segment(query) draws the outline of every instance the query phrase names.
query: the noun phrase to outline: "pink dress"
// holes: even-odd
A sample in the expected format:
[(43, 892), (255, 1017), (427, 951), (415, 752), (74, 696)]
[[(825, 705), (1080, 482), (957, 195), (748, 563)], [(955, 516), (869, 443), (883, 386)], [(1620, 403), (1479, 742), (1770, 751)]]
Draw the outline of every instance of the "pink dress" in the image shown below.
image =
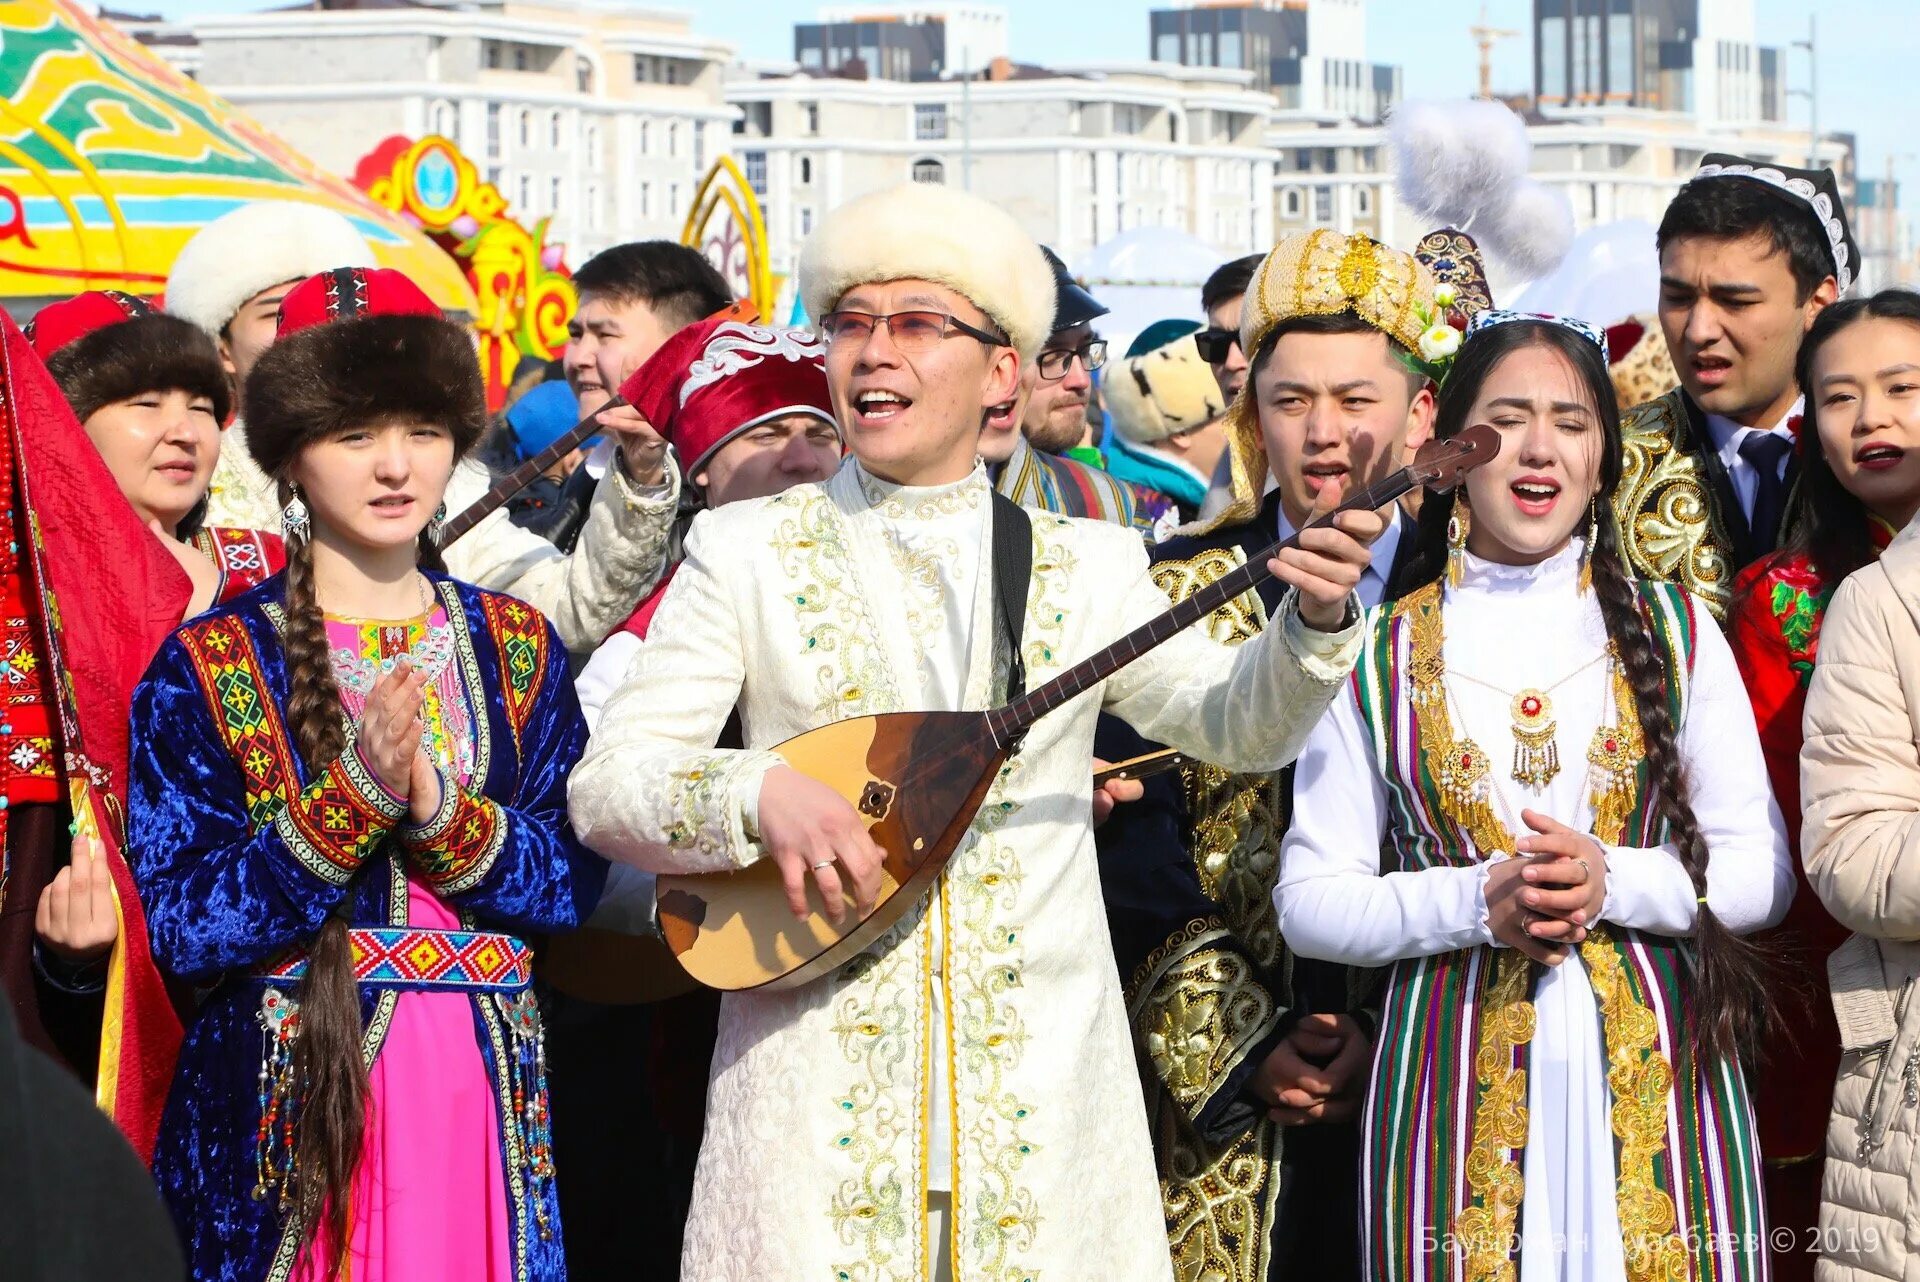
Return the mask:
[[(350, 1267), (338, 1276), (357, 1282), (420, 1282), (429, 1278), (472, 1282), (512, 1282), (512, 1216), (503, 1174), (500, 1123), (492, 1079), (477, 1039), (473, 996), (460, 993), (403, 992), (398, 995), (388, 1033), (370, 1072), (371, 1089), (362, 1161), (354, 1185), (350, 1215)], [(335, 670), (349, 718), (357, 721), (365, 702), (369, 671), (395, 654), (411, 652), (430, 677), (425, 717), (433, 753), (444, 773), (467, 783), (472, 765), (472, 712), (452, 657), (445, 612), (437, 607), (429, 620), (395, 624), (327, 619)], [(432, 929), (460, 929), (461, 923), (451, 907), (409, 874), (407, 924)], [(334, 1282), (331, 1253), (317, 1240), (293, 1272), (294, 1282)]]

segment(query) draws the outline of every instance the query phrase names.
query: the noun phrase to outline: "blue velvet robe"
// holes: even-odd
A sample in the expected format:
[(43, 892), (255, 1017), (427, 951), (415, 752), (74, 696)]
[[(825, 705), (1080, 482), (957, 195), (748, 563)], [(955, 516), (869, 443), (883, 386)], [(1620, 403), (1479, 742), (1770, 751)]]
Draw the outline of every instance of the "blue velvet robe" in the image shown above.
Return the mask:
[[(254, 1201), (262, 1041), (259, 970), (291, 946), (306, 943), (344, 903), (352, 927), (405, 924), (404, 856), (397, 836), (376, 815), (347, 835), (319, 836), (330, 824), (293, 821), (328, 782), (309, 779), (283, 721), (289, 682), (276, 626), (284, 598), (284, 576), (279, 577), (180, 628), (155, 657), (133, 699), (129, 854), (147, 907), (155, 959), (167, 972), (212, 990), (189, 1028), (161, 1126), (153, 1172), (178, 1224), (194, 1278), (239, 1282), (285, 1277), (294, 1262), (277, 1197)], [(565, 784), (588, 739), (562, 645), (544, 617), (517, 601), (434, 575), (435, 587), (459, 638), (456, 656), (474, 715), (475, 769), (468, 789), (447, 801), (480, 821), (452, 827), (491, 832), (453, 880), (435, 886), (468, 928), (523, 935), (572, 929), (592, 910), (607, 866), (575, 840), (566, 814)], [(559, 1279), (565, 1272), (552, 1180), (533, 1185), (508, 1160), (508, 1068), (500, 1018), (474, 996), (476, 1040), (495, 1082), (519, 1279)], [(253, 706), (214, 659), (233, 657), (236, 630), (250, 637), (270, 706)], [(302, 792), (272, 787), (265, 769), (244, 777), (228, 744), (235, 727), (249, 727), (255, 762), (279, 761)], [(362, 988), (363, 1047), (371, 1064), (396, 995)], [(536, 1197), (544, 1206), (552, 1237), (543, 1239), (530, 1212)]]

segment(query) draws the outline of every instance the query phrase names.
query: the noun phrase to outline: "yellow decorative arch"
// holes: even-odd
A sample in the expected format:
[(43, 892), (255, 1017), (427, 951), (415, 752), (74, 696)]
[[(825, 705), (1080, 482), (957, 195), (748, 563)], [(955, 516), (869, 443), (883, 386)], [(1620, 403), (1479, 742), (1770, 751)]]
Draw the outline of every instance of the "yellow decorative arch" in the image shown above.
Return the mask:
[(746, 177), (731, 156), (722, 156), (716, 160), (698, 187), (682, 231), (681, 243), (704, 253), (739, 295), (751, 300), (762, 317), (773, 317), (779, 285), (771, 271), (766, 232), (761, 205)]

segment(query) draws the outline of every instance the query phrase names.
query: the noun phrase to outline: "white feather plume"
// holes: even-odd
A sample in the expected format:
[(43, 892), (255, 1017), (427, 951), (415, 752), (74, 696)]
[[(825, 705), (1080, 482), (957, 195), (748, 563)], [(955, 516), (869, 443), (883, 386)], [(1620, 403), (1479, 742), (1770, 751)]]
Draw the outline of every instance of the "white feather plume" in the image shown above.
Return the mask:
[(1508, 189), (1500, 205), (1484, 210), (1475, 227), (1480, 244), (1523, 279), (1538, 279), (1551, 273), (1565, 260), (1575, 237), (1575, 218), (1566, 194), (1528, 178)]
[(1504, 104), (1482, 100), (1407, 101), (1392, 112), (1387, 128), (1400, 198), (1411, 209), (1439, 223), (1479, 233), (1473, 224), (1482, 212), (1499, 206), (1508, 191), (1527, 177), (1531, 148), (1522, 119)]

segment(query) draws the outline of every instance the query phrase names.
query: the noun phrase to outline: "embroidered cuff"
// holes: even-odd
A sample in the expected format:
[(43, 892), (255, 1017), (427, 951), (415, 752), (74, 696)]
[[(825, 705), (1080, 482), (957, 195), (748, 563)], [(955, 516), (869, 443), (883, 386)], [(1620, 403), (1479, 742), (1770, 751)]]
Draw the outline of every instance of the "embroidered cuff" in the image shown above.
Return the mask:
[(677, 506), (680, 488), (680, 474), (670, 453), (663, 461), (664, 479), (657, 484), (643, 485), (628, 476), (623, 459), (610, 462), (607, 473), (625, 511), (649, 518), (657, 517), (664, 508), (670, 515)]
[(399, 826), (402, 839), (409, 847), (430, 845), (440, 839), (449, 828), (458, 810), (461, 797), (460, 788), (436, 765), (435, 772), (440, 782), (440, 802), (435, 812), (425, 823), (415, 823), (409, 817)]
[(316, 780), (275, 814), (271, 826), (291, 853), (313, 874), (332, 885), (346, 885), (367, 857), (405, 813), (406, 805), (380, 782), (353, 743)]
[[(426, 825), (401, 829), (401, 842), (410, 862), (439, 894), (450, 897), (472, 889), (487, 876), (505, 844), (506, 818), (499, 807), (487, 798), (452, 789), (445, 789), (441, 811)], [(445, 798), (452, 797), (451, 808)]]
[(746, 867), (763, 857), (760, 841), (759, 807), (761, 783), (768, 769), (788, 764), (775, 753), (737, 750), (693, 755), (666, 773), (665, 836), (669, 849), (698, 858), (681, 861), (690, 869), (704, 871)]
[(1298, 610), (1298, 588), (1290, 588), (1278, 608), (1284, 620), (1282, 633), (1287, 651), (1310, 679), (1325, 685), (1336, 685), (1345, 680), (1358, 660), (1370, 612), (1358, 609), (1357, 596), (1349, 596), (1350, 623), (1337, 632), (1321, 632), (1306, 625)]

